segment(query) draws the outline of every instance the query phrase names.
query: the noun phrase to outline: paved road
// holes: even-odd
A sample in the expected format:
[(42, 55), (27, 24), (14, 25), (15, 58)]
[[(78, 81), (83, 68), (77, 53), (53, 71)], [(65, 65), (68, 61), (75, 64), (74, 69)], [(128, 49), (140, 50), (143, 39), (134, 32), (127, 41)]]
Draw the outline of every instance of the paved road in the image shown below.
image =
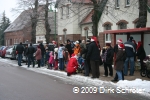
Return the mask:
[(79, 87), (81, 90), (81, 86), (79, 84), (77, 85), (72, 85), (56, 78), (54, 78), (54, 77), (42, 74), (27, 70), (18, 66), (13, 66), (3, 62), (0, 62), (0, 100), (148, 100), (148, 98), (137, 95), (131, 94), (98, 94), (100, 93), (93, 94), (95, 93), (89, 94), (83, 94), (79, 93), (77, 94), (73, 93), (73, 88), (75, 87)]

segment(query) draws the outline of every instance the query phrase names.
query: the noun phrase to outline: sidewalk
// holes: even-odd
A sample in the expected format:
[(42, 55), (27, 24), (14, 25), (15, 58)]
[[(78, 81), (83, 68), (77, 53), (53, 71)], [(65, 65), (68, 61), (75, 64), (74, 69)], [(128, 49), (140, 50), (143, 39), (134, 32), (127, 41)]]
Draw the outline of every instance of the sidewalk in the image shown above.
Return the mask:
[[(134, 72), (134, 76), (131, 76), (127, 75), (129, 76), (124, 76), (125, 80), (134, 80), (138, 78), (143, 79), (141, 80), (146, 80), (150, 81), (150, 77), (149, 79), (146, 75), (146, 77), (142, 77), (140, 74), (140, 72), (141, 71), (137, 70)], [(112, 81), (110, 80), (114, 79), (116, 72), (113, 68), (113, 77), (105, 77), (101, 76), (104, 74), (104, 66), (100, 66), (99, 69), (100, 67), (100, 78), (98, 79), (105, 81)], [(129, 75), (129, 70), (128, 73)]]

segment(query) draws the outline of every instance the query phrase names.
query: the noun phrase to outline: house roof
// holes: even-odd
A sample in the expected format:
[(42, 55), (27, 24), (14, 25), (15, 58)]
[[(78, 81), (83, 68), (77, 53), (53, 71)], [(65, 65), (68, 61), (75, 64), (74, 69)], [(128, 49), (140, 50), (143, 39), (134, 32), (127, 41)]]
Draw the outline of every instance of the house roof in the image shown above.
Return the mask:
[(113, 30), (107, 30), (103, 32), (106, 34), (112, 34), (125, 33), (132, 33), (141, 32), (145, 32), (149, 31), (150, 33), (150, 27), (145, 27), (147, 28), (139, 28), (127, 29)]
[(90, 10), (92, 11), (82, 20), (80, 24), (83, 24), (92, 23), (92, 16), (94, 12), (94, 10)]
[(90, 0), (71, 0), (71, 2), (76, 3), (83, 3), (88, 4), (93, 2)]
[(9, 26), (4, 32), (11, 32), (21, 30), (27, 25), (29, 25), (30, 21), (30, 19), (29, 10), (26, 10), (24, 11), (16, 18), (14, 22), (12, 22)]

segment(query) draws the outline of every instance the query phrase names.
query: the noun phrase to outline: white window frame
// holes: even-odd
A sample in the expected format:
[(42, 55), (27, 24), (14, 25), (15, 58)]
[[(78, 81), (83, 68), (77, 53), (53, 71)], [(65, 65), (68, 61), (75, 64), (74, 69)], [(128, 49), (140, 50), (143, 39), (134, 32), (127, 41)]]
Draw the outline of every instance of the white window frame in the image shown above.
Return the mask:
[(115, 6), (116, 8), (120, 8), (120, 0), (115, 0)]
[[(105, 34), (105, 43), (111, 43), (111, 34)], [(110, 24), (106, 24), (109, 25), (110, 25), (110, 29), (106, 29), (106, 25), (105, 24), (104, 26), (104, 30), (111, 30), (111, 25)]]
[(130, 6), (130, 0), (125, 0), (125, 6)]

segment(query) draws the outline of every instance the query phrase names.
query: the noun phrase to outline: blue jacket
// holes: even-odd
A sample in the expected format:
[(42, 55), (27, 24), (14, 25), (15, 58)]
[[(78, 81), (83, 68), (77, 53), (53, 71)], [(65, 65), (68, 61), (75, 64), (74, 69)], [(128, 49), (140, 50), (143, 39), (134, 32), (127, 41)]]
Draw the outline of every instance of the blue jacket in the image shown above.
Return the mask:
[(63, 58), (63, 53), (64, 47), (59, 47), (58, 52), (58, 59), (61, 58)]
[(136, 52), (136, 48), (134, 43), (131, 42), (133, 41), (128, 40), (130, 41), (128, 41), (124, 43), (125, 47), (125, 49), (127, 57), (134, 57)]

